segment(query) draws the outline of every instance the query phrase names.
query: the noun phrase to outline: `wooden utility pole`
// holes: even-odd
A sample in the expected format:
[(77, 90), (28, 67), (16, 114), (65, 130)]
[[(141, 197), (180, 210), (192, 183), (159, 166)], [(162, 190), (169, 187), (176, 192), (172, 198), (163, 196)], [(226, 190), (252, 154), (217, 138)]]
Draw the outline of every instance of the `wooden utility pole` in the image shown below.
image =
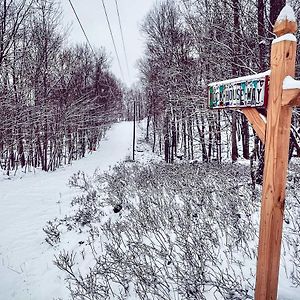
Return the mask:
[(132, 158), (134, 162), (135, 159), (135, 147), (136, 131), (136, 100), (134, 100), (134, 104), (133, 117), (133, 149)]
[(271, 49), (271, 68), (269, 94), (269, 99), (267, 109), (267, 118), (265, 142), (265, 161), (263, 183), (262, 201), (260, 225), (258, 255), (255, 296), (256, 300), (277, 300), (278, 279), (280, 262), (280, 257), (284, 211), (285, 195), (288, 160), (289, 143), (291, 123), (292, 106), (298, 103), (290, 103), (300, 92), (295, 90), (292, 96), (290, 90), (283, 90), (283, 81), (288, 74), (293, 77), (295, 73), (296, 45), (296, 40), (292, 34), (296, 32), (297, 28), (296, 22), (286, 20), (284, 21), (280, 20), (274, 24), (274, 32), (278, 37), (273, 41)]

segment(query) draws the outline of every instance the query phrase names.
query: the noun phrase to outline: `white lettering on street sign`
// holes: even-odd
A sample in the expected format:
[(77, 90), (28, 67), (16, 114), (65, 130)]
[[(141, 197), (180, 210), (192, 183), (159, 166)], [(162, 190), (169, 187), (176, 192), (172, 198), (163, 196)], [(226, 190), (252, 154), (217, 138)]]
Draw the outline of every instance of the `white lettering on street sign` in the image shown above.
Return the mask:
[(209, 89), (209, 108), (219, 108), (232, 108), (255, 107), (266, 107), (268, 95), (269, 76), (262, 72), (261, 77), (259, 73), (256, 78), (250, 77), (242, 77), (231, 80), (224, 81), (212, 83), (208, 85)]

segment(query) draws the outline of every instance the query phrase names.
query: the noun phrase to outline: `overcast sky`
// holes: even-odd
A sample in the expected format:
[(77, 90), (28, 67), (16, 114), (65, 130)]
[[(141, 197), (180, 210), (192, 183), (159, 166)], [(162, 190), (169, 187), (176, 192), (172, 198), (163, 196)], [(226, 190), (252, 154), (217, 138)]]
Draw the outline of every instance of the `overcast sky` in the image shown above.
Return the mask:
[[(110, 21), (115, 41), (124, 75), (124, 81), (128, 86), (137, 80), (137, 76), (136, 61), (143, 55), (143, 38), (139, 29), (144, 17), (154, 4), (160, 0), (118, 0), (118, 3), (128, 60), (130, 77), (128, 76), (123, 49), (116, 8), (115, 0), (105, 0), (105, 4)], [(107, 54), (112, 58), (112, 71), (116, 76), (122, 80), (121, 74), (115, 54), (101, 0), (71, 0), (81, 21), (88, 37), (93, 47), (98, 48), (102, 46), (106, 49)], [(63, 21), (65, 25), (71, 25), (70, 42), (85, 42), (85, 38), (76, 19), (68, 0), (60, 0), (63, 10)]]

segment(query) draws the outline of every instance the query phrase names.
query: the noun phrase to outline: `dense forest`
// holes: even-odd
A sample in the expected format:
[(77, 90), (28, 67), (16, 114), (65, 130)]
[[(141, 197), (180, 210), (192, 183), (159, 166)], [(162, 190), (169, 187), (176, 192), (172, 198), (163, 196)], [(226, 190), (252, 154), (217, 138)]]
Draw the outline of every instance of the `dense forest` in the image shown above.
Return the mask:
[[(263, 157), (263, 148), (259, 140), (252, 131), (245, 116), (240, 111), (228, 110), (224, 111), (208, 110), (207, 84), (211, 82), (263, 72), (269, 69), (269, 59), (271, 42), (274, 37), (273, 30), (273, 25), (281, 9), (285, 5), (285, 1), (268, 1), (260, 0), (254, 1), (232, 0), (228, 1), (186, 0), (176, 1), (165, 1), (155, 6), (145, 19), (142, 28), (146, 41), (146, 52), (144, 57), (140, 62), (140, 67), (148, 114), (148, 131), (147, 138), (152, 141), (153, 149), (159, 150), (164, 156), (166, 162), (172, 162), (177, 158), (185, 157), (190, 160), (197, 158), (205, 162), (214, 160), (221, 162), (224, 158), (234, 162), (240, 157), (255, 160)], [(297, 128), (299, 124), (299, 118), (296, 110), (293, 117), (293, 129), (291, 133), (290, 157), (296, 149), (299, 155)], [(300, 1), (290, 1), (299, 18)], [(299, 54), (295, 74), (300, 75), (299, 60)], [(266, 116), (266, 111), (262, 109), (260, 113)]]
[(0, 0), (0, 137), (0, 168), (9, 173), (19, 168), (27, 169), (33, 167), (40, 167), (44, 170), (52, 170), (75, 159), (85, 156), (86, 152), (94, 150), (109, 124), (120, 119), (122, 112), (122, 86), (110, 71), (107, 54), (102, 50), (96, 51), (85, 45), (67, 46), (67, 34), (63, 30), (61, 24), (61, 11), (57, 2), (48, 0), (16, 0)]
[[(146, 52), (139, 62), (140, 82), (130, 90), (126, 90), (110, 71), (108, 55), (102, 50), (95, 51), (87, 45), (68, 46), (67, 35), (61, 27), (61, 11), (57, 2), (50, 0), (17, 0), (0, 0), (1, 29), (0, 34), (0, 168), (8, 173), (19, 168), (40, 167), (44, 170), (52, 170), (75, 159), (85, 156), (86, 152), (94, 150), (109, 124), (122, 118), (133, 119), (133, 102), (135, 102), (137, 119), (148, 118), (146, 139), (152, 144), (152, 149), (162, 154), (166, 162), (174, 162), (176, 158), (192, 160), (197, 158), (205, 162), (216, 161), (221, 162), (223, 158), (235, 161), (240, 157), (255, 160), (263, 157), (263, 147), (243, 114), (237, 111), (213, 111), (207, 109), (207, 84), (214, 81), (263, 72), (269, 69), (269, 49), (273, 38), (272, 27), (285, 1), (267, 1), (263, 0), (249, 1), (238, 0), (224, 1), (191, 0), (161, 1), (147, 15), (140, 29), (146, 40)], [(291, 135), (291, 156), (295, 148), (300, 153), (298, 142), (298, 114), (295, 110)], [(292, 1), (292, 6), (299, 15), (299, 1)], [(296, 70), (298, 76), (300, 71), (298, 62)]]

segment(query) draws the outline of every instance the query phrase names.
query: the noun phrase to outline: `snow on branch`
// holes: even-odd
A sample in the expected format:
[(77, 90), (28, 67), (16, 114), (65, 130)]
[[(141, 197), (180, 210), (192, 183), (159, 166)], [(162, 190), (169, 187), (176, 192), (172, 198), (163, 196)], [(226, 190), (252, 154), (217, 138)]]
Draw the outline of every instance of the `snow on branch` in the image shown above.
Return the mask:
[(300, 89), (300, 80), (296, 80), (290, 76), (286, 76), (283, 82), (283, 88), (284, 90), (291, 89)]

